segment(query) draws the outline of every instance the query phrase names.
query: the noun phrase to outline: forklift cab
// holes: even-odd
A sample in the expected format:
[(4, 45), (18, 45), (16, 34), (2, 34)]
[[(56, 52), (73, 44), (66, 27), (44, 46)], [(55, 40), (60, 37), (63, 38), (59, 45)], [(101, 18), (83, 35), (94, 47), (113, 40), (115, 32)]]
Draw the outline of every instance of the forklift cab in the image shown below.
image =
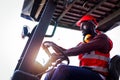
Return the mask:
[[(38, 77), (35, 75), (42, 73), (46, 68), (39, 63), (35, 61), (36, 58), (42, 43), (44, 37), (50, 37), (54, 36), (54, 32), (57, 26), (70, 29), (79, 30), (79, 29), (75, 24), (80, 18), (86, 14), (90, 14), (94, 16), (97, 20), (99, 23), (99, 25), (97, 29), (103, 32), (106, 32), (114, 28), (119, 25), (120, 25), (119, 20), (120, 22), (120, 0), (78, 0), (24, 0), (21, 16), (22, 17), (29, 20), (38, 22), (38, 25), (35, 26), (31, 33), (26, 33), (25, 31), (25, 36), (28, 36), (29, 38), (23, 51), (14, 71), (14, 73), (12, 79), (13, 80), (41, 80), (39, 79), (43, 76), (42, 75)], [(109, 69), (110, 75), (108, 78), (108, 80), (118, 80), (118, 79), (120, 75), (120, 67), (119, 69), (120, 63), (120, 57), (119, 55), (115, 55), (110, 61), (110, 64)], [(52, 34), (50, 35), (45, 35), (48, 28), (48, 25), (54, 25), (54, 29)], [(24, 30), (26, 30), (27, 31), (25, 27)]]

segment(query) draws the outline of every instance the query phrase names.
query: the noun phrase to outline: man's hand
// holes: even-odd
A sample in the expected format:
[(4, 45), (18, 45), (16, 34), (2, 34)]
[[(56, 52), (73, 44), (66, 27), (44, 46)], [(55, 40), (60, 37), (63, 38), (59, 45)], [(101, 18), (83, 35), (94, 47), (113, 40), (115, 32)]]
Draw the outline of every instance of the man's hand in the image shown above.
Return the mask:
[(53, 45), (54, 43), (50, 41), (46, 41), (42, 44), (44, 45), (42, 46), (47, 48)]
[[(42, 46), (44, 48), (52, 47), (55, 51), (57, 53), (59, 53), (61, 48), (56, 44), (53, 42), (49, 41), (45, 41)], [(62, 50), (61, 49), (61, 51), (62, 51)]]
[(43, 44), (43, 46), (47, 48), (51, 46), (52, 47), (58, 47), (58, 45), (57, 45), (53, 42), (49, 41), (45, 41)]

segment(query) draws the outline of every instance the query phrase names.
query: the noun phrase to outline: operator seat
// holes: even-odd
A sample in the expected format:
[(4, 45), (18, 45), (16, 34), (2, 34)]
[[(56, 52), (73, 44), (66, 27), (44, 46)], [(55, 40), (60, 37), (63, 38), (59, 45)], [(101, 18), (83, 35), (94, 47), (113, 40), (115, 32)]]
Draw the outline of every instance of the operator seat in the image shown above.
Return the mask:
[(109, 68), (109, 75), (107, 79), (108, 80), (119, 80), (120, 72), (120, 56), (118, 55), (116, 55), (112, 57), (110, 61)]

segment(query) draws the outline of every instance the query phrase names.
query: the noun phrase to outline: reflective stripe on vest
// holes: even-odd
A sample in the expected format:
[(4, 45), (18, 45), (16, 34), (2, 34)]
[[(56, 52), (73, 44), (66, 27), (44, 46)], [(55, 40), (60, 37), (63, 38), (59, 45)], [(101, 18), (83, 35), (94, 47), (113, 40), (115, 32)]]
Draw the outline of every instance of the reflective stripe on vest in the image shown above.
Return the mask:
[(86, 53), (82, 58), (90, 58), (88, 59), (92, 58), (90, 59), (96, 59), (103, 60), (108, 62), (109, 58), (109, 57), (97, 55), (96, 56), (95, 51), (93, 51), (89, 54)]
[(95, 71), (96, 71), (104, 75), (107, 75), (108, 73), (108, 67), (109, 57), (109, 53), (105, 54), (102, 53), (97, 51), (91, 51), (93, 52), (82, 54), (80, 55), (82, 55), (80, 59), (80, 66), (84, 67), (88, 67)]

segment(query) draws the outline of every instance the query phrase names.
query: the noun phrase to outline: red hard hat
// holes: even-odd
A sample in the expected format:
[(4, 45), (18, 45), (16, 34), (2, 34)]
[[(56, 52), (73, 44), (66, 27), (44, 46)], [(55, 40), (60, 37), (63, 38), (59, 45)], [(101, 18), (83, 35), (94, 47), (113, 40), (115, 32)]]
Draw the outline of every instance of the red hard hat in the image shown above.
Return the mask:
[(76, 25), (79, 26), (80, 26), (81, 22), (86, 21), (93, 21), (96, 26), (98, 24), (96, 20), (93, 16), (89, 15), (87, 15), (83, 16), (79, 21), (77, 21)]

